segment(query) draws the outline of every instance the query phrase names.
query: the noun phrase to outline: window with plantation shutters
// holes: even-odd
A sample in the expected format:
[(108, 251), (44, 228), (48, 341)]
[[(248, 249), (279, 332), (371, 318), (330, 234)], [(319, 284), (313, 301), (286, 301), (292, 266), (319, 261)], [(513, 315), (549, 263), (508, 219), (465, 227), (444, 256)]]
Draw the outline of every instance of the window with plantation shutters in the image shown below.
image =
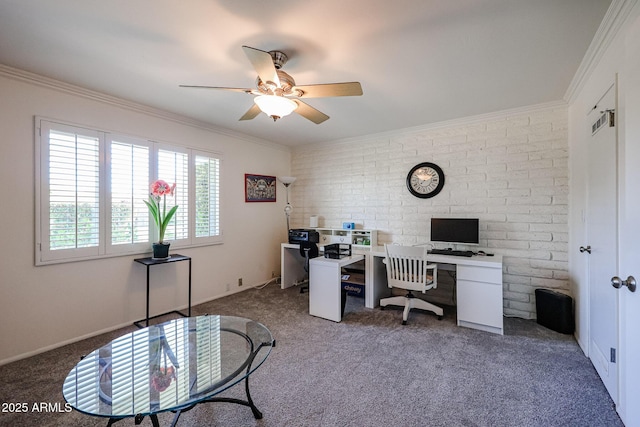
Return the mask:
[(211, 156), (204, 153), (197, 153), (194, 155), (195, 167), (195, 239), (198, 241), (216, 241), (221, 237), (220, 222), (220, 207), (219, 203), (220, 197), (220, 158)]
[(201, 151), (85, 128), (36, 117), (36, 198), (36, 265), (73, 261), (128, 254), (150, 253), (152, 243), (158, 241), (158, 231), (144, 201), (149, 199), (151, 182), (160, 179), (176, 186), (175, 197), (167, 197), (167, 210), (177, 204), (179, 208), (166, 229), (165, 238), (175, 248), (222, 243), (220, 212), (220, 179), (222, 158), (220, 154)]
[(189, 239), (189, 157), (187, 152), (183, 152), (162, 148), (158, 150), (157, 159), (157, 179), (162, 179), (171, 185), (176, 183), (176, 190), (171, 201), (179, 206), (178, 210), (169, 223), (165, 233), (165, 239), (169, 241), (177, 241)]
[(150, 169), (150, 143), (143, 141), (119, 136), (108, 138), (107, 156), (107, 163), (110, 167), (108, 176), (110, 209), (107, 219), (109, 226), (109, 243), (108, 247), (110, 252), (118, 252), (119, 247), (124, 247), (128, 250), (135, 246), (145, 250), (150, 240), (150, 234), (149, 211), (144, 202), (149, 197)]
[(44, 178), (44, 184), (41, 188), (40, 221), (40, 231), (48, 237), (41, 243), (41, 251), (47, 259), (75, 258), (99, 254), (100, 220), (100, 152), (103, 141), (98, 132), (85, 129), (62, 126), (52, 127), (50, 123), (44, 123), (39, 132), (48, 141), (41, 151), (40, 162), (41, 174)]

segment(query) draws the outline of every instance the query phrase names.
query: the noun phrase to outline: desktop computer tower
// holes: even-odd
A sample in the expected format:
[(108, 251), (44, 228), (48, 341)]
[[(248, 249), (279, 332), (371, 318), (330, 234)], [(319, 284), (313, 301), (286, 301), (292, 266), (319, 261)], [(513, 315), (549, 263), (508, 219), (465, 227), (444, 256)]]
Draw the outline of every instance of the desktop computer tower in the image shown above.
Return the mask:
[(546, 289), (535, 289), (536, 305), (537, 323), (557, 332), (565, 334), (573, 334), (574, 328), (573, 301), (571, 297), (558, 292)]

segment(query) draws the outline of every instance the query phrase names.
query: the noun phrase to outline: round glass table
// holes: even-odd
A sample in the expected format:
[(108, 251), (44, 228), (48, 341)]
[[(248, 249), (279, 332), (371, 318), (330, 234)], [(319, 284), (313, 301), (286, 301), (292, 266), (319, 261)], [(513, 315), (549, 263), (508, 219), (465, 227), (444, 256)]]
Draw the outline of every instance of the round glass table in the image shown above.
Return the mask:
[[(138, 425), (145, 416), (149, 416), (154, 426), (159, 427), (157, 413), (171, 411), (175, 413), (172, 425), (176, 424), (181, 413), (203, 402), (227, 402), (249, 406), (257, 420), (263, 417), (251, 399), (248, 378), (267, 358), (275, 342), (269, 330), (263, 325), (249, 319), (229, 316), (205, 315), (196, 317), (182, 318), (137, 330), (116, 339), (86, 356), (71, 370), (63, 384), (63, 398), (76, 410), (89, 415), (110, 418), (107, 427), (122, 419), (133, 417)], [(247, 400), (216, 396), (244, 379)]]

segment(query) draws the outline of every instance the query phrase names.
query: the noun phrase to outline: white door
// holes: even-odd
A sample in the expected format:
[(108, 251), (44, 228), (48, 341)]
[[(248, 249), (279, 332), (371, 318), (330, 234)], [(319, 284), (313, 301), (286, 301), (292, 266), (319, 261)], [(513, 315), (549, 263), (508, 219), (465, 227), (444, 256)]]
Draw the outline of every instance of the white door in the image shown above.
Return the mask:
[(589, 115), (588, 122), (591, 127), (591, 136), (588, 146), (588, 163), (587, 243), (590, 247), (589, 262), (590, 339), (589, 354), (591, 360), (614, 402), (618, 402), (618, 375), (617, 352), (618, 346), (617, 333), (618, 311), (617, 292), (611, 285), (611, 278), (617, 271), (617, 203), (617, 145), (616, 128), (611, 121), (615, 118), (616, 98), (616, 88), (615, 83), (603, 96)]
[[(630, 275), (640, 280), (640, 176), (638, 167), (640, 160), (640, 17), (636, 19), (627, 35), (626, 46), (626, 70), (622, 72), (621, 93), (624, 97), (621, 103), (624, 107), (624, 134), (621, 139), (620, 164), (621, 168), (620, 181), (620, 197), (621, 201), (620, 218), (620, 268), (617, 275), (626, 280)], [(620, 307), (620, 401), (617, 407), (621, 418), (627, 427), (640, 427), (640, 288), (632, 293), (624, 286), (618, 292)]]

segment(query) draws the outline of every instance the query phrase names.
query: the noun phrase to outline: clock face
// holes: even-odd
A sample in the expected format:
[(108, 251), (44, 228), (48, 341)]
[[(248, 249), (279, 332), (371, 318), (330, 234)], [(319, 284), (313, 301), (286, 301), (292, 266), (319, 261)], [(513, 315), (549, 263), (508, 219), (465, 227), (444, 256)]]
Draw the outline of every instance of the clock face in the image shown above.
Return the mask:
[(406, 182), (408, 190), (415, 196), (421, 198), (429, 198), (438, 194), (443, 189), (445, 178), (442, 169), (438, 166), (432, 163), (424, 162), (413, 167), (408, 174)]

